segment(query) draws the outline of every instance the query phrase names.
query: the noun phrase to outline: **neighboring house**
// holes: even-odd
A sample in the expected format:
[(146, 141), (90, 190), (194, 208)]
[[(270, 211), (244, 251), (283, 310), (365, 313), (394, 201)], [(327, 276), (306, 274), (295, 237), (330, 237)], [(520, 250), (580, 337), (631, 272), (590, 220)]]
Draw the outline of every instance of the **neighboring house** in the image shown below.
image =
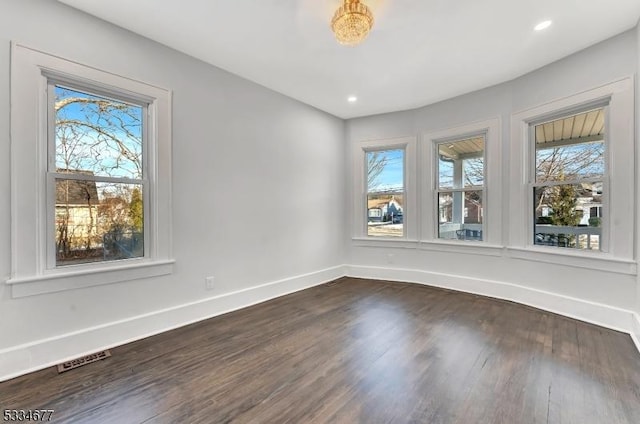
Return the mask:
[[(596, 186), (595, 190), (591, 190), (591, 184), (582, 184), (580, 190), (578, 190), (575, 209), (581, 217), (579, 225), (589, 225), (589, 219), (594, 217), (601, 218), (602, 216), (602, 184)], [(536, 223), (540, 217), (547, 217), (553, 215), (553, 210), (548, 204), (544, 204), (536, 210)]]
[[(96, 235), (96, 227), (98, 216), (99, 200), (95, 181), (75, 180), (62, 180), (56, 182), (56, 237), (58, 245), (58, 250), (74, 250), (89, 247), (97, 241), (92, 240)], [(84, 174), (93, 175), (87, 171), (77, 171)]]
[[(482, 223), (483, 213), (483, 209), (480, 203), (467, 198), (465, 200), (463, 214), (465, 224), (473, 224)], [(439, 223), (453, 222), (453, 198), (451, 197), (440, 198), (439, 213)]]
[(381, 197), (368, 200), (368, 221), (371, 222), (390, 221), (395, 216), (402, 215), (403, 211), (402, 200), (392, 195), (390, 196), (381, 196)]

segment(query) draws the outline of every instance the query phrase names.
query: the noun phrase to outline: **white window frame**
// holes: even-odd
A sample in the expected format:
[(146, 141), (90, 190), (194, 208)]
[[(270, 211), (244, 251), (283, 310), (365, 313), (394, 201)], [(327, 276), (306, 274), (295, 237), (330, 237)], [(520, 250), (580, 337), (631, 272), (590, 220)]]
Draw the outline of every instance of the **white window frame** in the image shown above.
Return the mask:
[[(444, 188), (440, 187), (439, 147), (443, 144), (453, 143), (477, 137), (483, 137), (484, 145), (482, 156), (483, 160), (483, 185), (479, 188), (482, 193), (482, 202), (483, 208), (486, 204), (486, 195), (485, 184), (487, 175), (486, 170), (486, 141), (487, 133), (484, 129), (482, 132), (476, 133), (460, 138), (449, 139), (449, 138), (434, 140), (433, 143), (434, 154), (433, 152), (434, 162), (433, 167), (435, 175), (433, 180), (435, 184), (433, 188), (434, 193), (433, 206), (438, 209), (437, 215), (439, 215), (439, 195), (443, 193), (448, 193), (452, 195), (455, 193), (461, 193), (463, 204), (466, 192), (478, 191), (478, 187), (460, 187)], [(450, 241), (458, 241), (456, 240), (439, 238), (439, 231), (440, 221), (438, 216), (438, 221), (435, 225), (435, 232), (433, 236), (434, 239)], [(462, 218), (467, 218), (468, 214), (468, 209), (464, 206)], [(484, 219), (482, 224), (483, 240), (486, 231)], [(482, 242), (479, 240), (458, 240), (462, 242)]]
[[(7, 284), (11, 285), (13, 297), (20, 297), (168, 274), (172, 272), (171, 233), (171, 94), (168, 90), (80, 64), (13, 43), (11, 66), (11, 153), (12, 272)], [(78, 90), (146, 104), (145, 137), (149, 141), (143, 148), (146, 175), (144, 175), (145, 257), (75, 265), (55, 266), (55, 248), (53, 237), (55, 208), (52, 194), (55, 174), (48, 172), (51, 150), (50, 124), (51, 88), (52, 83), (62, 83)]]
[[(142, 185), (143, 205), (143, 257), (149, 257), (152, 237), (148, 231), (150, 213), (149, 204), (150, 199), (149, 192), (151, 182), (147, 175), (148, 169), (147, 153), (152, 150), (150, 139), (155, 139), (154, 130), (147, 130), (147, 121), (151, 114), (149, 110), (149, 104), (154, 100), (146, 97), (138, 97), (134, 98), (130, 95), (124, 96), (120, 93), (113, 90), (104, 91), (104, 88), (89, 86), (84, 82), (73, 80), (47, 71), (43, 73), (48, 83), (47, 91), (48, 95), (48, 118), (49, 134), (47, 146), (48, 150), (46, 194), (47, 220), (46, 262), (48, 271), (59, 267), (74, 267), (72, 269), (96, 267), (96, 264), (68, 265), (57, 265), (55, 245), (56, 182), (57, 179), (132, 184)], [(62, 86), (86, 94), (108, 98), (121, 102), (127, 102), (141, 107), (143, 116), (142, 123), (142, 178), (138, 179), (118, 177), (120, 178), (101, 176), (57, 172), (56, 167), (55, 117), (52, 112), (54, 107), (56, 86)], [(129, 259), (119, 259), (116, 261), (134, 261), (140, 258), (131, 258)], [(112, 263), (110, 261), (104, 261), (100, 264)]]
[[(528, 246), (532, 246), (541, 247), (545, 249), (568, 249), (564, 247), (535, 245), (534, 241), (535, 233), (535, 219), (533, 199), (533, 193), (536, 188), (564, 185), (573, 185), (583, 183), (602, 182), (603, 186), (602, 202), (603, 200), (602, 210), (605, 211), (601, 226), (601, 232), (599, 240), (599, 247), (601, 252), (607, 252), (609, 243), (608, 228), (609, 183), (609, 163), (608, 159), (609, 143), (608, 137), (609, 115), (609, 109), (608, 100), (588, 104), (584, 107), (567, 111), (561, 111), (555, 114), (549, 115), (543, 119), (529, 122), (528, 140), (529, 146), (528, 163), (529, 175), (529, 179), (528, 183), (530, 195), (528, 198), (528, 203), (530, 214), (530, 224)], [(588, 178), (578, 178), (573, 180), (561, 181), (536, 182), (537, 168), (536, 160), (537, 156), (537, 152), (535, 140), (535, 127), (543, 123), (565, 118), (584, 112), (591, 110), (599, 109), (602, 108), (605, 118), (605, 133), (603, 137), (604, 151), (604, 171), (602, 177)], [(581, 143), (573, 143), (576, 145)]]
[[(620, 80), (513, 114), (511, 118), (511, 134), (509, 208), (513, 212), (509, 218), (509, 240), (507, 251), (512, 257), (629, 274), (635, 273), (634, 250), (635, 221), (634, 216), (635, 183), (634, 110), (634, 87), (632, 78), (625, 78)], [(531, 181), (531, 166), (535, 166), (535, 160), (530, 156), (536, 152), (531, 146), (530, 124), (560, 116), (564, 116), (608, 103), (605, 148), (605, 162), (608, 173), (603, 180), (606, 208), (604, 212), (602, 241), (607, 251), (597, 251), (574, 249), (566, 249), (534, 245), (533, 241)]]
[[(427, 133), (423, 137), (424, 190), (427, 195), (423, 196), (422, 207), (422, 227), (421, 246), (428, 249), (441, 250), (444, 246), (445, 250), (469, 252), (484, 254), (499, 255), (502, 244), (502, 186), (501, 182), (502, 164), (501, 122), (500, 118), (498, 117)], [(460, 141), (480, 135), (484, 136), (484, 162), (483, 203), (482, 207), (483, 219), (483, 241), (451, 240), (438, 238), (439, 219), (438, 200), (437, 196), (440, 190), (438, 186), (438, 146), (444, 143)]]
[[(402, 137), (400, 138), (362, 141), (354, 143), (353, 157), (354, 183), (354, 192), (353, 239), (368, 242), (381, 242), (387, 245), (393, 242), (417, 241), (417, 225), (416, 176), (416, 137)], [(386, 237), (368, 236), (366, 216), (367, 216), (367, 153), (373, 151), (382, 151), (384, 150), (404, 150), (404, 194), (403, 221), (403, 237)]]

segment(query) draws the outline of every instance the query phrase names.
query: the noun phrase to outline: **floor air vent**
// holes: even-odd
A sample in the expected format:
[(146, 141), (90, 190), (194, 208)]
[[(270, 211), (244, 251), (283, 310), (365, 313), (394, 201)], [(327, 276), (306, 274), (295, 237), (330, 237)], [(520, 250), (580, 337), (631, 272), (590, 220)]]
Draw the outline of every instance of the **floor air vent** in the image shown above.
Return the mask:
[(62, 373), (88, 364), (94, 362), (107, 358), (111, 356), (110, 350), (104, 350), (99, 352), (95, 353), (79, 358), (59, 364), (57, 365), (58, 373)]

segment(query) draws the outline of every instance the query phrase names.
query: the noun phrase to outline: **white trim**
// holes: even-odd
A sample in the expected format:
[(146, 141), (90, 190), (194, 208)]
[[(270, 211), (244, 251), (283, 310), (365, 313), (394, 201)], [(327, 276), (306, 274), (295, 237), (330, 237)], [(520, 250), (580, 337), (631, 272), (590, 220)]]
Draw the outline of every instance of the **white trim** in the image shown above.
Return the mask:
[[(171, 177), (171, 91), (156, 86), (81, 64), (20, 45), (12, 42), (11, 60), (11, 267), (10, 283), (30, 282), (30, 285), (14, 286), (13, 296), (44, 293), (159, 275), (170, 273), (173, 268), (167, 264), (172, 263)], [(97, 94), (114, 93), (116, 98), (147, 102), (149, 107), (143, 107), (148, 116), (143, 119), (145, 139), (156, 140), (143, 145), (146, 176), (134, 182), (143, 184), (145, 215), (144, 247), (145, 251), (144, 264), (135, 260), (128, 260), (80, 265), (55, 267), (55, 247), (51, 240), (53, 220), (53, 179), (57, 174), (48, 170), (47, 164), (53, 161), (51, 148), (46, 147), (51, 139), (49, 133), (50, 86), (48, 78), (70, 82), (73, 87), (86, 89)], [(74, 277), (81, 270), (85, 270), (86, 281)], [(121, 267), (128, 267), (131, 272), (129, 279)], [(46, 279), (57, 280), (51, 284), (45, 284)], [(62, 281), (70, 275), (69, 281)]]
[(412, 240), (393, 238), (375, 237), (352, 237), (353, 246), (362, 247), (372, 247), (393, 248), (397, 248), (414, 249), (418, 246), (419, 242), (418, 240)]
[[(500, 281), (471, 278), (448, 274), (409, 269), (349, 265), (347, 275), (351, 277), (378, 279), (391, 281), (416, 283), (495, 298), (514, 302), (583, 321), (632, 335), (632, 325), (638, 325), (634, 330), (637, 338), (640, 333), (640, 323), (632, 311), (598, 303)], [(633, 324), (631, 320), (635, 317), (637, 322)]]
[[(634, 174), (635, 145), (634, 140), (634, 78), (628, 77), (565, 97), (511, 114), (511, 131), (509, 185), (509, 208), (512, 212), (508, 223), (509, 247), (515, 249), (537, 250), (533, 244), (533, 227), (531, 218), (532, 202), (530, 194), (531, 164), (531, 151), (534, 147), (529, 138), (530, 124), (561, 115), (569, 115), (592, 105), (601, 106), (608, 101), (607, 126), (607, 155), (605, 163), (608, 174), (603, 180), (609, 202), (605, 202), (604, 211), (606, 217), (603, 227), (602, 245), (606, 251), (597, 253), (624, 261), (634, 261), (634, 237), (636, 225), (634, 217), (634, 202), (628, 199), (634, 199), (636, 182), (628, 176)], [(579, 251), (586, 257), (593, 258), (592, 252)], [(556, 263), (561, 263), (566, 256), (559, 254)], [(558, 254), (564, 248), (557, 248)]]
[[(424, 133), (422, 137), (424, 147), (420, 159), (420, 169), (425, 170), (418, 184), (421, 193), (428, 194), (422, 196), (421, 209), (421, 226), (422, 230), (420, 238), (423, 242), (432, 243), (448, 242), (448, 240), (438, 238), (439, 215), (437, 193), (452, 190), (442, 190), (437, 187), (438, 174), (438, 165), (436, 151), (438, 144), (463, 140), (471, 137), (484, 135), (484, 179), (482, 189), (483, 207), (483, 238), (482, 242), (468, 241), (462, 241), (462, 244), (467, 243), (495, 246), (502, 243), (502, 225), (501, 221), (502, 211), (502, 146), (501, 117), (496, 117), (435, 131)], [(473, 187), (453, 189), (453, 191), (474, 191)]]
[(341, 265), (334, 267), (263, 284), (229, 293), (225, 293), (205, 299), (152, 312), (36, 341), (29, 343), (0, 350), (0, 382), (35, 371), (87, 354), (125, 344), (249, 306), (291, 293), (322, 284), (345, 275), (346, 267)]
[(118, 346), (272, 299), (281, 296), (325, 283), (344, 276), (416, 283), (507, 300), (530, 306), (629, 334), (640, 352), (640, 316), (631, 311), (602, 304), (504, 282), (478, 279), (411, 269), (342, 265), (267, 283), (156, 311), (0, 350), (0, 382), (51, 366), (93, 352)]
[[(404, 241), (417, 239), (418, 231), (417, 227), (418, 217), (416, 177), (416, 152), (417, 138), (413, 136), (373, 140), (365, 140), (353, 143), (352, 165), (353, 173), (353, 216), (352, 237), (358, 239), (366, 239), (383, 241)], [(367, 236), (366, 208), (367, 182), (365, 177), (366, 173), (366, 152), (393, 149), (404, 149), (404, 174), (403, 237), (392, 238), (388, 237), (371, 237)]]
[(637, 265), (636, 261), (616, 258), (611, 255), (601, 252), (593, 251), (583, 251), (575, 249), (565, 248), (559, 248), (540, 246), (526, 247), (528, 248), (512, 247), (505, 247), (506, 255), (512, 258), (526, 260), (549, 263), (588, 269), (604, 271), (622, 274), (637, 275)]
[(470, 254), (490, 256), (503, 256), (503, 246), (487, 244), (486, 242), (477, 241), (453, 240), (439, 240), (427, 241), (422, 240), (419, 244), (419, 248), (423, 250), (458, 253), (459, 254)]
[(639, 352), (640, 350), (640, 315), (637, 313), (633, 313), (631, 326), (630, 333), (632, 340)]
[(57, 269), (55, 273), (17, 279), (11, 279), (5, 282), (11, 286), (12, 297), (16, 298), (88, 287), (104, 284), (115, 283), (171, 274), (173, 269), (174, 260), (158, 261), (147, 261), (143, 259), (129, 259), (131, 260), (116, 261), (109, 263), (99, 264), (95, 267), (75, 270), (73, 265)]

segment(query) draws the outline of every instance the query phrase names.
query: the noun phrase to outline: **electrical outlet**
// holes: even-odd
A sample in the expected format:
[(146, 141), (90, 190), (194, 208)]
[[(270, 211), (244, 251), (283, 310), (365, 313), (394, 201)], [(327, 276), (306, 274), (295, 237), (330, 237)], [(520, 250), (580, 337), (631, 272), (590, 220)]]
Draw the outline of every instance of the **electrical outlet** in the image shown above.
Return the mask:
[(389, 264), (393, 264), (394, 262), (394, 254), (389, 253), (388, 255), (387, 253), (387, 263)]
[(214, 280), (215, 280), (213, 276), (210, 276), (205, 278), (205, 286), (206, 290), (213, 290), (214, 288)]

